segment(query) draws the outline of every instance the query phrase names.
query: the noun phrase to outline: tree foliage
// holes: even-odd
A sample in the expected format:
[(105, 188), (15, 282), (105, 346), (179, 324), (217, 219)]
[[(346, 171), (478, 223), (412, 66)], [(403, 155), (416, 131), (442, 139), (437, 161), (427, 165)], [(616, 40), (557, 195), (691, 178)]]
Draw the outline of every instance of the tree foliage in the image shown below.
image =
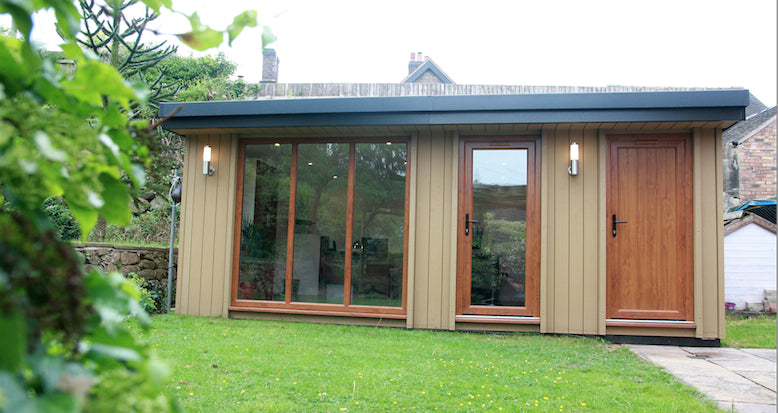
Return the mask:
[(154, 44), (146, 44), (143, 40), (147, 25), (158, 18), (159, 14), (147, 6), (139, 17), (133, 17), (131, 8), (139, 4), (138, 0), (111, 0), (104, 4), (99, 4), (92, 0), (80, 0), (79, 4), (83, 22), (81, 33), (77, 38), (79, 44), (116, 68), (123, 78), (129, 80), (136, 79), (144, 82), (149, 90), (146, 100), (155, 109), (159, 102), (173, 96), (176, 91), (175, 85), (165, 81), (164, 71), (160, 73), (154, 78), (149, 78), (145, 75), (149, 69), (159, 65), (162, 61), (176, 52), (177, 47), (166, 45), (165, 41)]
[[(130, 222), (132, 194), (146, 183), (144, 170), (149, 158), (149, 149), (143, 143), (155, 129), (148, 121), (133, 116), (133, 108), (144, 108), (149, 94), (142, 82), (125, 79), (117, 68), (80, 48), (76, 38), (83, 22), (76, 6), (69, 0), (0, 0), (0, 14), (10, 14), (21, 38), (0, 35), (0, 231), (0, 352), (0, 411), (43, 411), (72, 412), (92, 409), (118, 400), (108, 384), (113, 381), (142, 383), (126, 390), (142, 402), (135, 404), (156, 411), (175, 410), (176, 404), (160, 392), (160, 379), (165, 373), (147, 346), (137, 343), (123, 321), (131, 314), (145, 327), (150, 320), (138, 302), (139, 294), (134, 284), (118, 273), (87, 272), (70, 246), (58, 239), (43, 208), (52, 197), (64, 202), (77, 220), (83, 235), (88, 234), (100, 215), (108, 222), (124, 225)], [(196, 15), (188, 16), (193, 29), (178, 36), (200, 50), (215, 46), (226, 38), (230, 42), (243, 27), (256, 25), (256, 13), (244, 12), (223, 32), (204, 26)], [(33, 12), (53, 8), (63, 41), (61, 56), (42, 53), (30, 38)], [(171, 8), (171, 0), (141, 0), (154, 13)], [(62, 67), (58, 62), (59, 56), (73, 61), (72, 67)], [(112, 2), (100, 7), (110, 13)]]

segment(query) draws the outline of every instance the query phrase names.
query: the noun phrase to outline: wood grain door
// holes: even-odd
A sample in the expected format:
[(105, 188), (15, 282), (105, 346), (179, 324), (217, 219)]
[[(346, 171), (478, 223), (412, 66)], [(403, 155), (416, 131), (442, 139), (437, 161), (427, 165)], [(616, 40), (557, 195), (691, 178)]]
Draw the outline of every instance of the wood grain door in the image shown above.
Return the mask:
[(460, 172), (457, 298), (457, 314), (524, 316), (539, 316), (539, 222), (539, 159), (538, 140), (534, 137), (491, 138), (467, 137), (460, 142), (460, 156), (462, 168)]
[(691, 139), (688, 134), (663, 134), (659, 135), (617, 135), (608, 137), (607, 202), (607, 319), (677, 320), (693, 321), (693, 267), (692, 174)]

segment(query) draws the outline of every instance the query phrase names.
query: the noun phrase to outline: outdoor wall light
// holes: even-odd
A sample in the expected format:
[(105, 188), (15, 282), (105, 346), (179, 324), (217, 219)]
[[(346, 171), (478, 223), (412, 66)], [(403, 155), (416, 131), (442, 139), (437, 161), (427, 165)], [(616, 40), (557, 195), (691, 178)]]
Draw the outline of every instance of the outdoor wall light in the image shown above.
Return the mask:
[(577, 143), (573, 142), (570, 146), (570, 165), (568, 171), (571, 176), (575, 176), (578, 175), (579, 148)]
[(210, 176), (215, 172), (215, 168), (211, 164), (211, 149), (210, 145), (205, 145), (203, 149), (203, 174)]

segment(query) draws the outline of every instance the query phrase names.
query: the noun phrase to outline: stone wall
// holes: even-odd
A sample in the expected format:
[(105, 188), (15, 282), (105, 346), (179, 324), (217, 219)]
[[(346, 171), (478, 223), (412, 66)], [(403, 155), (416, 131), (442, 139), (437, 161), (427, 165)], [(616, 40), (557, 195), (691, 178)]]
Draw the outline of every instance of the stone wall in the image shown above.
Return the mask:
[[(74, 248), (79, 255), (83, 257), (87, 269), (94, 267), (107, 271), (119, 271), (124, 274), (135, 273), (149, 282), (152, 288), (166, 291), (167, 285), (168, 259), (169, 248), (126, 246), (120, 246), (111, 244), (93, 243), (73, 243)], [(177, 249), (174, 249), (174, 264), (172, 273), (173, 281), (173, 287), (175, 288), (177, 269)]]

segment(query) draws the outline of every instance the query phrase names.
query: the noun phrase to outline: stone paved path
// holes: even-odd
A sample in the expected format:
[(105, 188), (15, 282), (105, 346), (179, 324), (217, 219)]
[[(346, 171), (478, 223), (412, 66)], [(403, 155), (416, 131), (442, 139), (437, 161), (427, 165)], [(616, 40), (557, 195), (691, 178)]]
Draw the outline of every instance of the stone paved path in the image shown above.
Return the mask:
[(631, 350), (648, 361), (660, 366), (686, 384), (696, 388), (718, 404), (720, 408), (727, 411), (734, 410), (741, 413), (776, 413), (776, 349), (741, 349), (640, 345), (625, 345)]

